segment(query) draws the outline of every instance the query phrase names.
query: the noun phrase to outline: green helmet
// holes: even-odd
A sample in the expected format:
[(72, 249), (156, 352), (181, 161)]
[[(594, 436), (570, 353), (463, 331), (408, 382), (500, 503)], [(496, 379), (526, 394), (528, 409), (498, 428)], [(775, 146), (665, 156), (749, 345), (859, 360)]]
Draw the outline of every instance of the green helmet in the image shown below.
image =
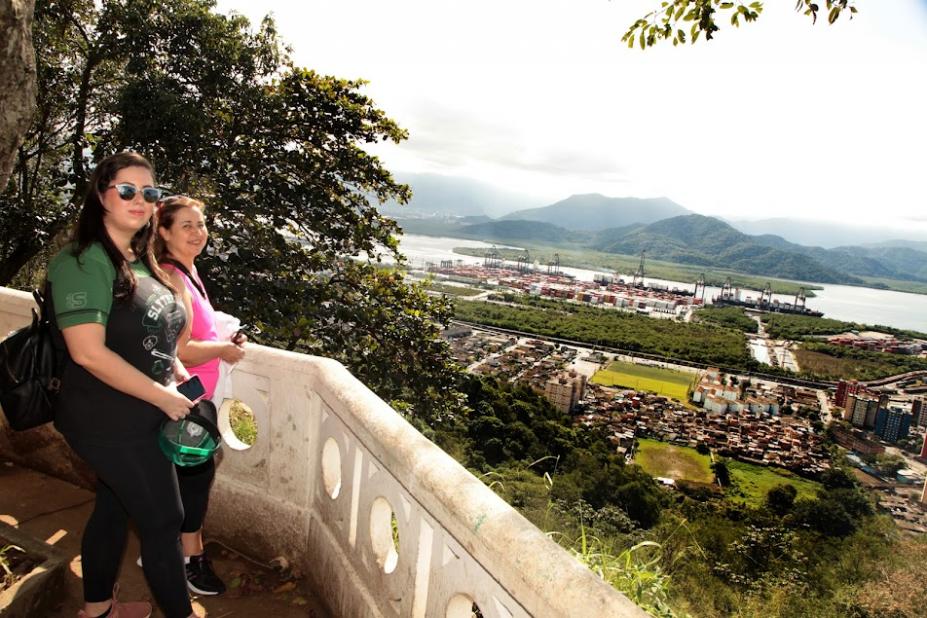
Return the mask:
[(162, 423), (159, 434), (159, 445), (162, 451), (174, 464), (185, 467), (198, 465), (207, 461), (221, 447), (221, 435), (216, 425), (216, 408), (210, 400), (201, 400), (184, 419), (176, 421), (168, 419)]

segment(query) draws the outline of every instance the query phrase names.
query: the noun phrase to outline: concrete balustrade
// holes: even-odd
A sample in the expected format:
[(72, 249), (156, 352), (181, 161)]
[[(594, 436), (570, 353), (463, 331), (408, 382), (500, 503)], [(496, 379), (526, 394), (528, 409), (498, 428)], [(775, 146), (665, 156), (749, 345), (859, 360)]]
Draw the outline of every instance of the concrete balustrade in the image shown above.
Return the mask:
[[(334, 616), (432, 617), (469, 618), (474, 602), (486, 618), (547, 617), (639, 617), (647, 614), (576, 561), (437, 446), (430, 442), (337, 362), (250, 344), (246, 358), (233, 373), (230, 398), (245, 403), (254, 413), (259, 435), (250, 449), (228, 436), (213, 491), (207, 528), (210, 535), (223, 538), (245, 553), (267, 560), (280, 556), (301, 569)], [(17, 434), (4, 427), (0, 434), (0, 456), (74, 480), (81, 470), (51, 427)], [(0, 287), (0, 335), (26, 323), (32, 303), (30, 295)], [(220, 409), (220, 426), (229, 433), (229, 399)]]

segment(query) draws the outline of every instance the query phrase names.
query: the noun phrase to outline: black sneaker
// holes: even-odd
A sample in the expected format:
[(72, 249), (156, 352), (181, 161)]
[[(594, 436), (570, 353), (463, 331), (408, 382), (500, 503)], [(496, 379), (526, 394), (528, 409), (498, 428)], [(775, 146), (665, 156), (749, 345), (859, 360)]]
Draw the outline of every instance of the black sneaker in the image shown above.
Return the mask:
[(190, 556), (190, 561), (186, 565), (186, 575), (188, 588), (193, 592), (201, 595), (210, 596), (223, 594), (226, 590), (226, 586), (213, 570), (211, 564), (205, 553), (197, 556)]

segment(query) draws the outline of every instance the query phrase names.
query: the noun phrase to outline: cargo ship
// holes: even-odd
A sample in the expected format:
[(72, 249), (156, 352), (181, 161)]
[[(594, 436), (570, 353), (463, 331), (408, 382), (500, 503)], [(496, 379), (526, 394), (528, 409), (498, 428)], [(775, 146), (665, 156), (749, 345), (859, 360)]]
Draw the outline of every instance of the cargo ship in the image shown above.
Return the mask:
[(772, 298), (773, 294), (769, 282), (758, 299), (750, 298), (740, 299), (740, 289), (734, 290), (730, 278), (728, 278), (722, 288), (720, 295), (713, 297), (712, 304), (719, 306), (735, 306), (756, 311), (809, 316), (810, 317), (823, 317), (823, 312), (807, 308), (805, 303), (806, 299), (804, 288), (800, 288), (795, 296), (794, 303), (784, 302)]

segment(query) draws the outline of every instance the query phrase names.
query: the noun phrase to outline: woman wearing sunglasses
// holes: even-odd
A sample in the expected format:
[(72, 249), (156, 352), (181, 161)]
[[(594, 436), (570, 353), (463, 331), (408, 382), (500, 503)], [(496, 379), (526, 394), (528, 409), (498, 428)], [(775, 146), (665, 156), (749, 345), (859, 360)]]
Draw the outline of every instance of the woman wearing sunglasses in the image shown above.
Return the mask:
[[(170, 196), (159, 205), (156, 216), (155, 255), (159, 263), (169, 275), (174, 286), (180, 292), (192, 327), (183, 333), (178, 344), (178, 355), (191, 374), (199, 376), (206, 391), (206, 398), (212, 399), (218, 381), (220, 359), (230, 363), (239, 362), (245, 355), (243, 346), (247, 339), (242, 333), (231, 341), (220, 341), (217, 333), (215, 313), (195, 265), (195, 260), (205, 247), (208, 237), (203, 203), (186, 196)], [(186, 566), (188, 586), (193, 592), (204, 595), (221, 595), (227, 587), (214, 572), (206, 555), (202, 535), (202, 527), (207, 508), (209, 491), (215, 474), (215, 462), (210, 458), (206, 463), (191, 467), (178, 467), (177, 471), (185, 516), (181, 531), (181, 540)]]
[(174, 466), (159, 449), (157, 433), (164, 418), (179, 419), (187, 415), (193, 404), (173, 387), (174, 380), (182, 381), (190, 377), (176, 357), (177, 341), (186, 323), (186, 312), (167, 275), (159, 268), (152, 253), (152, 212), (162, 192), (156, 188), (153, 166), (141, 155), (125, 152), (107, 157), (94, 169), (70, 245), (53, 258), (48, 268), (49, 297), (70, 355), (64, 374), (54, 423), (76, 453), (89, 464), (98, 476), (95, 506), (83, 533), (81, 552), (85, 604), (79, 617), (146, 618), (152, 612), (150, 603), (116, 601), (116, 577), (126, 543), (129, 518), (138, 529), (146, 579), (166, 618), (185, 618), (193, 616), (178, 537), (183, 515)]

